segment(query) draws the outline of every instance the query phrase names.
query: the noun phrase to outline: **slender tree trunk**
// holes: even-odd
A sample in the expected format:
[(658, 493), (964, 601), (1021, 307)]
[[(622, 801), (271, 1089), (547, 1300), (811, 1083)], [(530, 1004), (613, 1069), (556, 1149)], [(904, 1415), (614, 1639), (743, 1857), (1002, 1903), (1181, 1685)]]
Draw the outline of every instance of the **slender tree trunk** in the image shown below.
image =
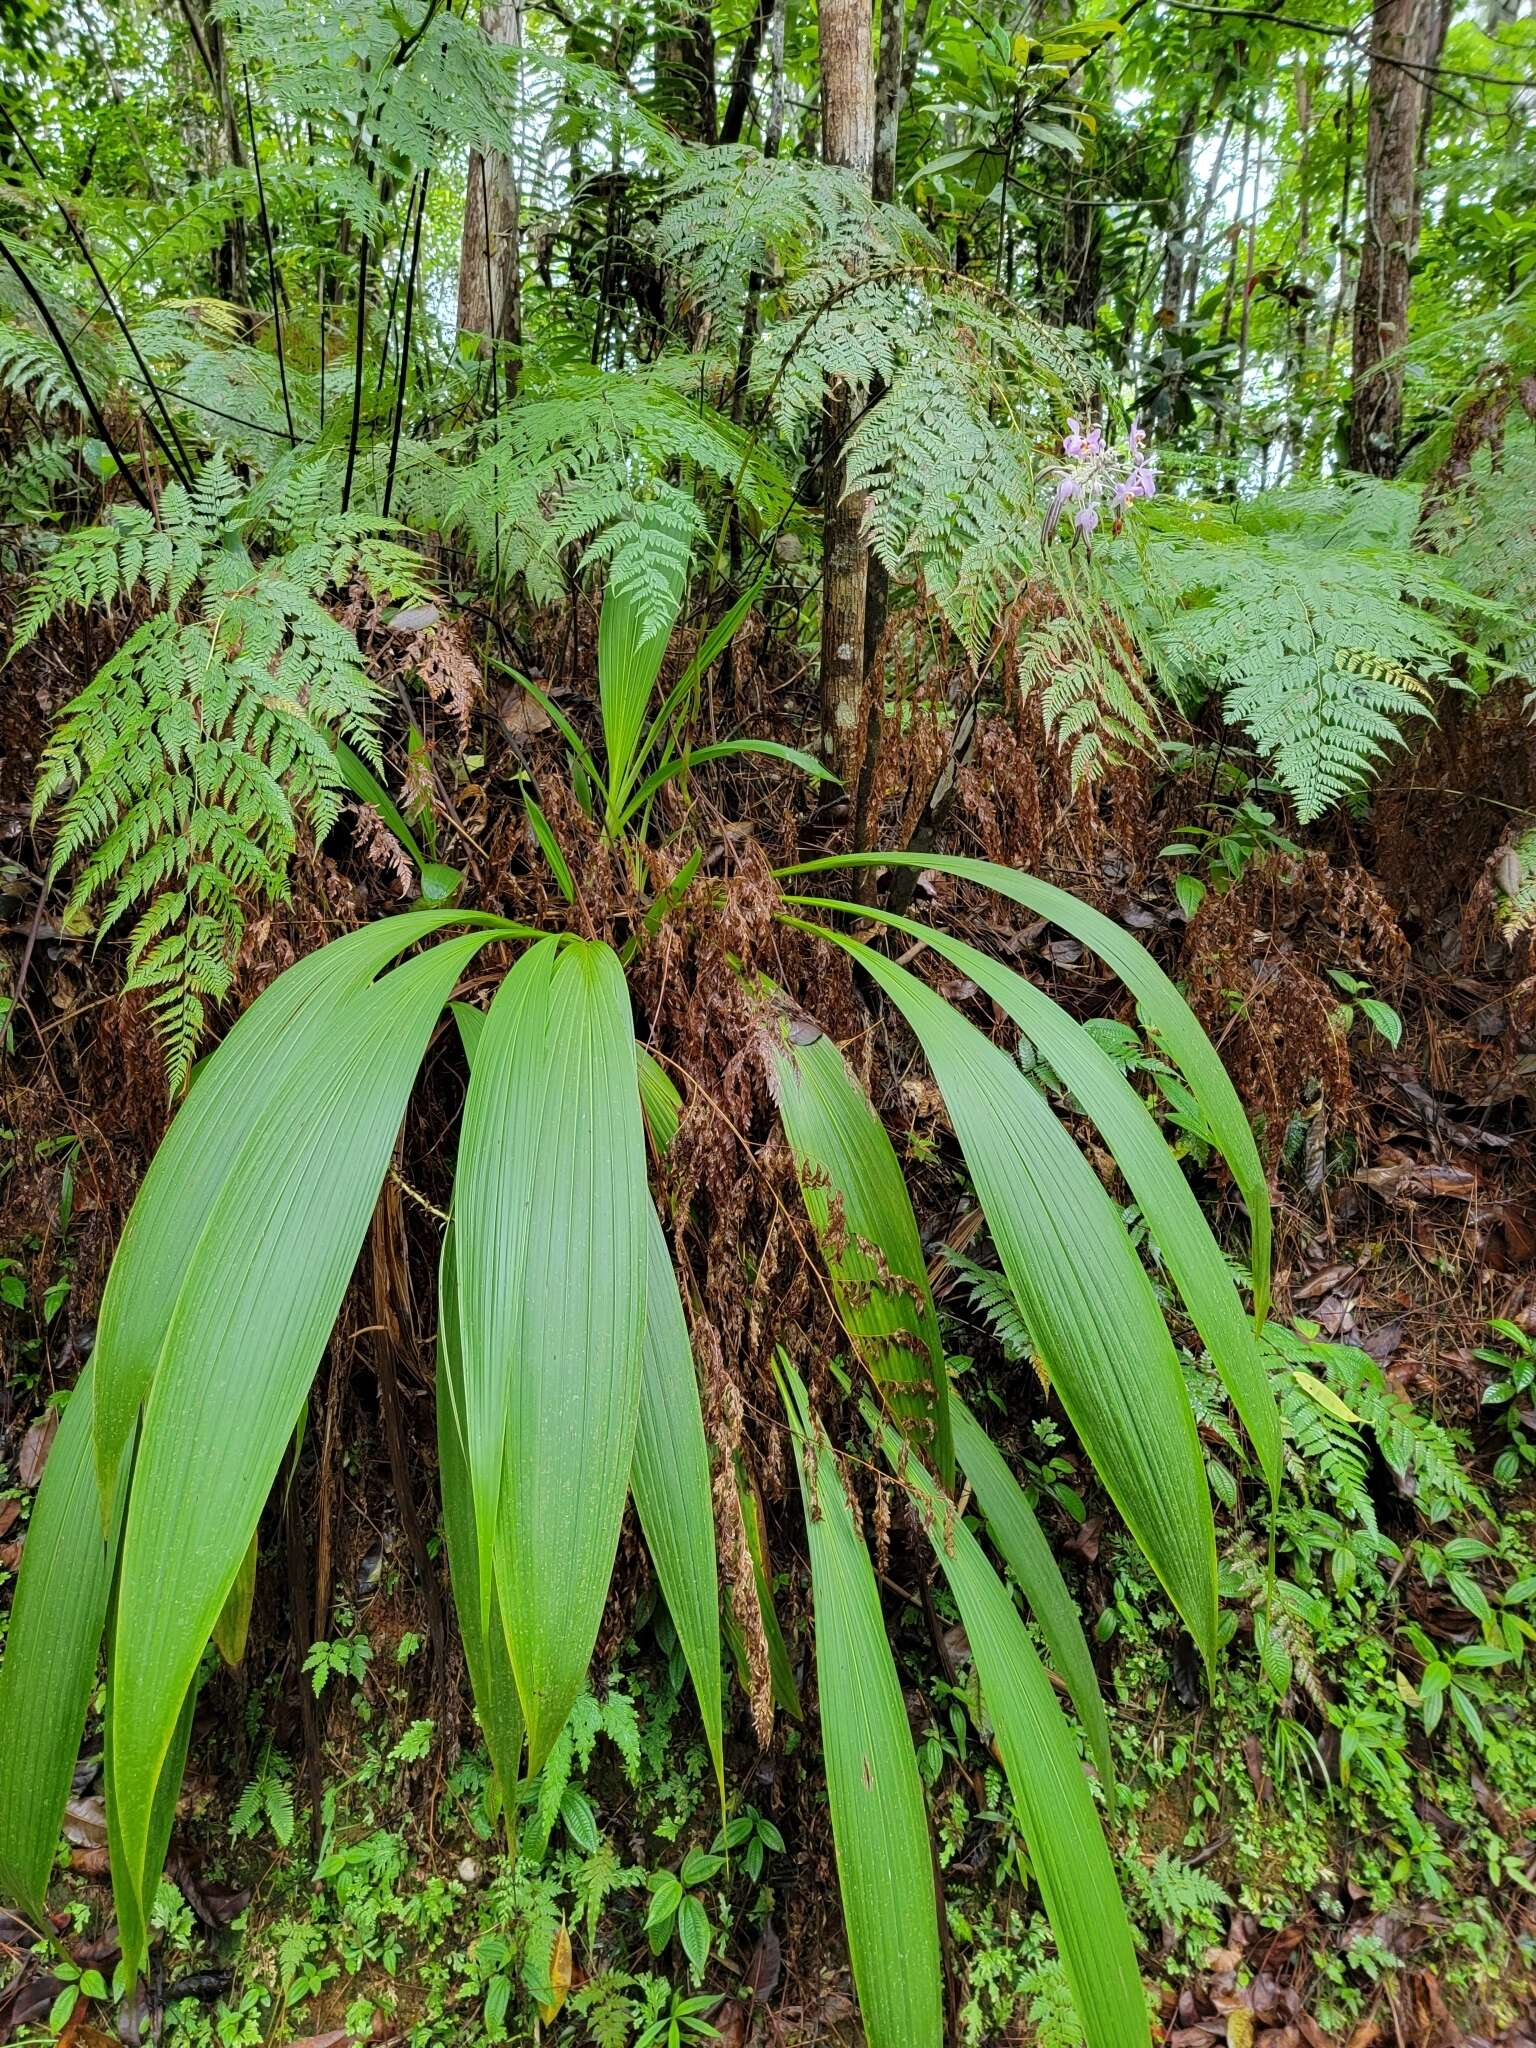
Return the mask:
[(731, 84), (725, 113), (720, 125), (718, 140), (723, 146), (740, 142), (751, 99), (756, 67), (763, 36), (774, 16), (776, 0), (757, 0), (756, 8), (733, 61)]
[[(870, 813), (883, 713), (882, 693), (873, 686), (873, 669), (888, 614), (889, 574), (884, 563), (871, 551), (868, 558), (862, 654), (862, 689), (868, 699), (854, 796), (853, 843), (860, 850), (869, 844)], [(878, 55), (875, 82), (875, 114), (872, 194), (876, 200), (887, 204), (894, 199), (900, 118), (904, 97), (904, 58), (905, 0), (881, 0)], [(882, 383), (871, 395), (872, 403), (884, 388)], [(873, 886), (873, 872), (860, 880)]]
[(1432, 62), (1439, 17), (1439, 0), (1376, 0), (1370, 49), (1368, 130), (1365, 160), (1360, 261), (1356, 284), (1352, 355), (1351, 466), (1358, 471), (1389, 476), (1396, 468), (1403, 413), (1402, 362), (1390, 362), (1406, 340), (1411, 266), (1416, 247), (1419, 140), (1427, 96), (1423, 68)]
[[(242, 168), (245, 164), (245, 150), (228, 73), (227, 55), (222, 22), (211, 13), (203, 0), (182, 0), (182, 11), (207, 76), (218, 108), (219, 122), (226, 158), (231, 167)], [(215, 282), (218, 295), (233, 304), (249, 304), (248, 262), (245, 219), (238, 213), (230, 218), (215, 257)]]
[(1300, 475), (1305, 412), (1311, 301), (1306, 279), (1311, 237), (1310, 168), (1313, 76), (1311, 59), (1297, 58), (1294, 70), (1294, 102), (1298, 132), (1296, 279), (1287, 370), (1286, 460), (1291, 481)]
[[(473, 150), (470, 156), (458, 279), (457, 326), (460, 332), (483, 335), (495, 342), (510, 344), (507, 378), (509, 391), (515, 390), (518, 368), (516, 352), (521, 336), (520, 255), (520, 197), (514, 167), (501, 152)], [(520, 49), (523, 38), (523, 0), (482, 0), (481, 29), (491, 42)]]
[(716, 137), (717, 116), (715, 78), (715, 51), (711, 10), (702, 0), (664, 0), (657, 12), (655, 101), (661, 113), (686, 139), (713, 144)]
[[(860, 735), (858, 715), (862, 693), (868, 550), (862, 535), (862, 506), (848, 499), (841, 447), (852, 420), (852, 395), (836, 381), (829, 387), (825, 409), (826, 432), (821, 657), (822, 745), (847, 784), (857, 775)], [(821, 0), (819, 11), (824, 161), (850, 171), (867, 189), (873, 174), (875, 117), (871, 0)]]
[(897, 146), (902, 95), (905, 0), (880, 0), (879, 46), (875, 82), (874, 138), (872, 168), (872, 190), (875, 200), (889, 203), (895, 195)]

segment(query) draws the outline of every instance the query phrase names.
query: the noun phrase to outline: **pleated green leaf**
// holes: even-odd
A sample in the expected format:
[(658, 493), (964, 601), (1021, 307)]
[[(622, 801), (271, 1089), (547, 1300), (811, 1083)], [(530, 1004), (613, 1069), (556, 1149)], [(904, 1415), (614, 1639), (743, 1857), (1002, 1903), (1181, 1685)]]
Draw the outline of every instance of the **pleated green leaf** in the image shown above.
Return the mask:
[[(455, 1005), (456, 1018), (471, 1066), (455, 1180), (458, 1306), (464, 1441), (471, 1482), (479, 1558), (493, 1558), (502, 1487), (516, 1335), (521, 1314), (532, 1215), (541, 1198), (539, 1149), (543, 1139), (539, 1086), (547, 1060), (551, 980), (560, 942), (551, 936), (529, 947), (505, 975), (486, 1014)], [(491, 1628), (490, 1573), (481, 1575), (481, 1631)]]
[(894, 1471), (912, 1491), (963, 1622), (1012, 1794), (1023, 1819), (1030, 1858), (1087, 2041), (1095, 2048), (1148, 2048), (1147, 2009), (1129, 1927), (1107, 1848), (1074, 1742), (1044, 1668), (1011, 1598), (969, 1531), (894, 1430), (866, 1402), (863, 1409)]
[(465, 1402), (465, 1436), (479, 1543), (494, 1556), (495, 1580), (527, 1730), (530, 1771), (540, 1769), (580, 1689), (601, 1622), (631, 1471), (643, 1373), (649, 1201), (632, 1020), (623, 970), (611, 949), (598, 943), (545, 941), (531, 948), (502, 982), (479, 1038), (466, 1102), (455, 1198), (456, 1259)]
[(906, 1710), (866, 1546), (853, 1524), (834, 1456), (811, 1418), (804, 1386), (781, 1357), (780, 1386), (797, 1446), (811, 1571), (822, 1744), (845, 1928), (864, 2034), (870, 2048), (942, 2048), (941, 1977), (931, 1843)]
[(103, 1539), (92, 1456), (92, 1364), (88, 1362), (59, 1421), (31, 1514), (11, 1607), (4, 1661), (0, 1666), (0, 1895), (23, 1908), (41, 1931), (46, 1928), (46, 1891), (99, 1660), (118, 1538), (124, 1488), (117, 1487), (107, 1538)]
[(1070, 1420), (1112, 1498), (1209, 1664), (1214, 1661), (1217, 1605), (1214, 1527), (1201, 1450), (1176, 1354), (1148, 1279), (1106, 1191), (1039, 1091), (1005, 1053), (906, 969), (839, 933), (824, 935), (853, 955), (899, 1008), (923, 1049), (944, 1099), (1002, 1263), (1027, 1328)]
[[(454, 1230), (451, 1224), (445, 1234), (440, 1271), (436, 1406), (443, 1527), (453, 1591), (473, 1697), (494, 1770), (503, 1811), (512, 1815), (525, 1726), (501, 1621), (500, 1604), (491, 1597), (492, 1564), (479, 1550), (464, 1436), (462, 1370), (457, 1329), (458, 1294), (455, 1270)], [(480, 1615), (489, 1607), (491, 1627), (483, 1627)], [(487, 1598), (482, 1600), (482, 1582), (487, 1586)]]
[(110, 1676), (116, 1633), (109, 1628), (109, 1672), (104, 1711), (103, 1773), (109, 1857), (119, 1935), (126, 1974), (131, 1977), (148, 1966), (149, 1915), (167, 1854), (187, 1754), (198, 1689), (196, 1680), (189, 1686), (173, 1724), (170, 1742), (148, 1808), (147, 1846), (143, 1852), (142, 1870), (121, 1837), (124, 1806), (119, 1800), (114, 1755), (115, 1686)]
[(255, 1590), (258, 1556), (258, 1533), (253, 1531), (247, 1550), (213, 1630), (213, 1640), (221, 1658), (228, 1667), (235, 1668), (243, 1661), (248, 1637)]
[(884, 1126), (831, 1040), (775, 1017), (768, 1026), (767, 1048), (778, 1106), (795, 1161), (804, 1200), (830, 1274), (839, 1315), (858, 1355), (880, 1388), (888, 1407), (921, 1454), (934, 1461), (947, 1486), (953, 1482), (954, 1458), (944, 1357), (915, 1216), (898, 1161)]
[(600, 609), (597, 653), (599, 693), (607, 765), (610, 830), (614, 827), (641, 765), (640, 745), (654, 688), (682, 599), (684, 579), (680, 568), (667, 570), (664, 596), (632, 583), (609, 582)]
[(487, 922), (458, 912), (413, 912), (366, 926), (299, 960), (256, 999), (200, 1068), (196, 1081), (150, 1164), (114, 1257), (99, 1316), (94, 1397), (96, 1462), (103, 1505), (110, 1499), (117, 1468), (160, 1356), (170, 1310), (206, 1237), (219, 1194), (233, 1176), (261, 1172), (261, 1153), (273, 1137), (265, 1111), (274, 1076), (327, 1055), (335, 1033), (336, 1004), (365, 988), (386, 965), (411, 945), (450, 925)]
[[(246, 1141), (212, 1197), (206, 1223), (174, 1297), (160, 1299), (161, 1324), (125, 1522), (111, 1673), (114, 1714), (109, 1736), (120, 1848), (113, 1867), (119, 1898), (152, 1896), (151, 1835), (154, 1801), (194, 1671), (236, 1577), (341, 1303), (387, 1166), (416, 1069), (450, 990), (486, 939), (479, 934), (447, 941), (365, 986), (325, 989), (328, 1029), (314, 1034), (296, 1018), (286, 1039), (248, 1034), (237, 1071), (258, 1108), (236, 1105)], [(181, 1212), (181, 1194), (162, 1180), (152, 1192)], [(153, 1203), (143, 1227), (151, 1240), (162, 1223)], [(213, 1071), (193, 1089), (189, 1110), (215, 1078)], [(233, 1034), (213, 1060), (223, 1060), (237, 1041)]]
[(1091, 1755), (1111, 1807), (1115, 1804), (1116, 1790), (1107, 1716), (1078, 1611), (1045, 1535), (1023, 1491), (1003, 1457), (959, 1395), (952, 1395), (952, 1414), (958, 1461), (969, 1481), (992, 1540), (1023, 1593), (1085, 1731)]
[[(859, 906), (857, 911), (922, 940), (979, 985), (1025, 1033), (1093, 1120), (1123, 1173), (1252, 1442), (1271, 1491), (1278, 1491), (1281, 1475), (1281, 1421), (1253, 1330), (1197, 1199), (1145, 1104), (1122, 1072), (1077, 1022), (1020, 974), (964, 942), (908, 918)], [(845, 911), (850, 907), (822, 899), (817, 907)]]
[(1100, 957), (1135, 994), (1145, 1024), (1158, 1036), (1162, 1050), (1179, 1068), (1199, 1104), (1249, 1211), (1255, 1326), (1261, 1329), (1267, 1318), (1271, 1283), (1272, 1221), (1267, 1181), (1246, 1113), (1217, 1052), (1177, 988), (1142, 945), (1111, 919), (1051, 884), (991, 862), (943, 853), (884, 853), (830, 856), (781, 870), (789, 876), (849, 866), (896, 866), (932, 869), (994, 890), (1059, 926)]
[(720, 1598), (709, 1462), (692, 1350), (677, 1283), (660, 1223), (652, 1207), (648, 1234), (648, 1276), (643, 1379), (630, 1485), (642, 1531), (691, 1675), (723, 1805), (725, 1796), (722, 1719)]
[[(660, 1225), (652, 1208), (648, 1233), (648, 1280), (643, 1373), (631, 1482), (637, 1513), (692, 1677), (723, 1800), (724, 1779), (718, 1572), (708, 1458), (692, 1352), (676, 1282)], [(677, 1127), (680, 1099), (673, 1083), (651, 1055), (636, 1046), (637, 1078), (645, 1121), (658, 1151), (665, 1151)], [(456, 1004), (454, 1008), (471, 1066), (477, 1056), (486, 1017), (481, 1012)], [(448, 1329), (450, 1277), (445, 1250), (441, 1328)], [(461, 1612), (467, 1595), (456, 1569), (455, 1592)], [(448, 1459), (443, 1457), (446, 1519)], [(468, 1538), (460, 1537), (460, 1549), (469, 1556)], [(462, 1457), (462, 1436), (453, 1449)]]

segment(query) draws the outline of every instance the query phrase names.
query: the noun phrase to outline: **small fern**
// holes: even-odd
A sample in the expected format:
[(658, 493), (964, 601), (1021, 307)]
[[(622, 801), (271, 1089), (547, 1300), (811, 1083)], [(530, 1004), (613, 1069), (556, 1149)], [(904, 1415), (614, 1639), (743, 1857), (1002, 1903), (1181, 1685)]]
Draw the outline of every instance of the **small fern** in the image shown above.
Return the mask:
[(1186, 689), (1222, 688), (1228, 718), (1246, 730), (1306, 821), (1364, 788), (1380, 761), (1431, 708), (1434, 687), (1446, 679), (1465, 642), (1447, 617), (1490, 609), (1410, 544), (1418, 497), (1406, 487), (1377, 483), (1272, 496), (1253, 507), (1188, 510), (1163, 506), (1149, 511), (1141, 597), (1143, 636), (1169, 681)]
[(1464, 1470), (1464, 1443), (1453, 1432), (1415, 1408), (1389, 1380), (1379, 1364), (1357, 1347), (1317, 1341), (1310, 1335), (1271, 1322), (1264, 1334), (1272, 1359), (1272, 1377), (1290, 1440), (1304, 1461), (1320, 1472), (1340, 1512), (1375, 1533), (1377, 1521), (1366, 1485), (1368, 1432), (1400, 1488), (1414, 1495), (1420, 1513), (1431, 1523), (1488, 1512), (1486, 1499)]
[(1499, 889), (1498, 919), (1501, 929), (1510, 937), (1536, 929), (1536, 824), (1530, 824), (1512, 834), (1500, 858), (1497, 877)]

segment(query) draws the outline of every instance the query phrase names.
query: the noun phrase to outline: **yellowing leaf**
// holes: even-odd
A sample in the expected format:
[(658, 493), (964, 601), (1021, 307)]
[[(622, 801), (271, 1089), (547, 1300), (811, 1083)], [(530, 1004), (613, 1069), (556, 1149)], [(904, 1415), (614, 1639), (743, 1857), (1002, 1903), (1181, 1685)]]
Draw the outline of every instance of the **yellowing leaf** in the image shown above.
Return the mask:
[(1292, 1375), (1298, 1385), (1317, 1405), (1338, 1419), (1358, 1425), (1363, 1419), (1354, 1411), (1325, 1383), (1304, 1369), (1292, 1368)]
[(557, 2017), (571, 1989), (573, 1974), (572, 1946), (568, 1929), (563, 1923), (554, 1935), (549, 1965), (550, 2001), (539, 2008), (541, 2020), (548, 2026)]

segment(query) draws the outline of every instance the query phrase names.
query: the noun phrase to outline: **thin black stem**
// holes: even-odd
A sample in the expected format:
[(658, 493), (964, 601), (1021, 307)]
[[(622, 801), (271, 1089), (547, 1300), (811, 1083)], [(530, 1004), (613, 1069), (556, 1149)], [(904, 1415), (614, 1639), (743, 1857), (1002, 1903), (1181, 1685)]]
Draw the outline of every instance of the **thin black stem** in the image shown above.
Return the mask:
[(399, 448), (409, 375), (412, 325), (421, 250), (422, 228), (427, 197), (428, 173), (425, 169), (421, 175), (402, 323), (400, 366), (382, 506), (383, 517), (389, 516)]
[(349, 427), (348, 448), (340, 511), (344, 514), (349, 510), (362, 414), (362, 394), (367, 308), (367, 290), (370, 244), (369, 236), (365, 232), (360, 241), (352, 415)]
[(27, 139), (8, 110), (0, 104), (0, 113), (20, 144), (33, 171), (64, 222), (67, 231), (88, 268), (105, 304), (124, 338), (143, 379), (163, 419), (170, 438), (166, 438), (150, 413), (145, 415), (146, 423), (173, 473), (190, 488), (194, 473), (160, 392), (149, 371), (136, 340), (112, 292), (101, 273), (89, 247), (66, 206), (52, 193), (44, 172)]
[(51, 338), (63, 357), (97, 432), (113, 457), (131, 492), (143, 509), (154, 516), (154, 507), (144, 487), (128, 467), (127, 460), (113, 435), (51, 310), (5, 240), (0, 237), (0, 253), (18, 279), (27, 295), (43, 320)]
[(255, 126), (248, 68), (242, 64), (242, 75), (253, 166), (260, 220), (264, 240), (274, 327), (274, 340), (285, 416), (290, 442), (296, 441), (287, 377), (281, 307), (270, 218), (265, 199), (263, 178)]

